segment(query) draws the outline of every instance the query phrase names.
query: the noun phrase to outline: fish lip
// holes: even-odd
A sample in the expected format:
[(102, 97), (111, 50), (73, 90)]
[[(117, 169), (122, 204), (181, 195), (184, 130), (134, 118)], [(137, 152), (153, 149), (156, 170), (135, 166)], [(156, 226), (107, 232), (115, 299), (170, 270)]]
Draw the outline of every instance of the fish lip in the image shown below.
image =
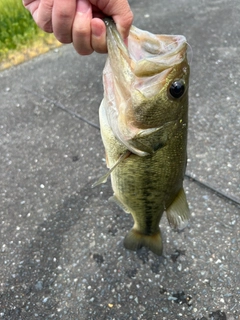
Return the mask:
[[(110, 51), (109, 54), (111, 53), (111, 48), (115, 46), (117, 46), (119, 50), (121, 50), (122, 55), (124, 53), (125, 56), (129, 56), (128, 48), (127, 48), (122, 39), (117, 29), (114, 21), (110, 18), (106, 18), (105, 17), (104, 22), (106, 26), (107, 34), (107, 43), (108, 51)], [(115, 50), (117, 49), (115, 48), (114, 48)]]

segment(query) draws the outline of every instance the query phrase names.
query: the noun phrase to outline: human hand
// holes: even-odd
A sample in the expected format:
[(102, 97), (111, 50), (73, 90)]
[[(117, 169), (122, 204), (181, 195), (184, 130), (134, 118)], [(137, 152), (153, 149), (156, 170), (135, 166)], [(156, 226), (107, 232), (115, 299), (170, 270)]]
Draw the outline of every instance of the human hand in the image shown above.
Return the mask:
[(29, 10), (38, 26), (43, 30), (50, 33), (53, 32), (56, 38), (63, 43), (70, 43), (72, 42), (77, 52), (82, 55), (87, 55), (95, 51), (99, 53), (107, 53), (106, 38), (106, 27), (102, 19), (102, 18), (107, 16), (112, 17), (116, 24), (117, 28), (123, 39), (127, 38), (131, 24), (133, 19), (133, 15), (127, 0), (22, 0), (25, 7)]

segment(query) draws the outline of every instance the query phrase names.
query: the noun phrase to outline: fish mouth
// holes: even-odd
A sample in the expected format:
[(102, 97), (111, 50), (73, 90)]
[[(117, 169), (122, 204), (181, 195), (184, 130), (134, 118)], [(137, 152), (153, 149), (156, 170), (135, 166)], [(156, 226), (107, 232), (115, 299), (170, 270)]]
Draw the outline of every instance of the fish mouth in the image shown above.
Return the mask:
[(133, 62), (132, 67), (133, 73), (138, 77), (147, 77), (156, 75), (163, 71), (181, 63), (185, 57), (187, 46), (186, 38), (181, 35), (172, 36), (166, 35), (155, 35), (150, 33), (146, 31), (142, 31), (140, 33), (138, 28), (132, 26), (130, 31), (130, 35), (131, 41), (129, 41), (128, 51), (131, 58)]
[(152, 76), (182, 62), (185, 58), (187, 47), (187, 42), (185, 37), (181, 35), (156, 35), (146, 31), (144, 31), (134, 26), (131, 27), (128, 39), (125, 40), (126, 46), (124, 43), (116, 28), (114, 22), (110, 19), (104, 19), (107, 26), (108, 51), (110, 55), (113, 48), (116, 56), (116, 46), (124, 58), (129, 62), (132, 72), (138, 77), (143, 77)]
[(107, 26), (107, 37), (108, 53), (112, 70), (117, 68), (119, 69), (113, 73), (118, 75), (115, 81), (122, 87), (121, 83), (127, 84), (128, 88), (135, 89), (143, 93), (146, 97), (150, 97), (160, 90), (164, 85), (167, 77), (172, 70), (172, 68), (180, 68), (182, 62), (186, 59), (187, 43), (186, 38), (181, 35), (156, 35), (133, 26), (131, 27), (128, 39), (124, 42), (118, 32), (115, 23), (110, 19), (104, 19)]
[(105, 21), (107, 28), (107, 36), (108, 58), (103, 72), (104, 92), (104, 97), (106, 104), (106, 115), (110, 126), (115, 136), (127, 149), (136, 154), (142, 156), (150, 154), (152, 152), (141, 146), (140, 140), (147, 140), (149, 135), (161, 134), (161, 130), (164, 129), (165, 122), (174, 123), (176, 117), (171, 115), (167, 116), (162, 116), (158, 109), (161, 104), (162, 113), (168, 113), (169, 110), (164, 106), (169, 98), (167, 95), (168, 89), (174, 79), (180, 79), (188, 73), (186, 50), (187, 52), (187, 42), (185, 37), (180, 35), (155, 35), (132, 26), (130, 30), (129, 37), (124, 42), (118, 32), (114, 22), (109, 19)]

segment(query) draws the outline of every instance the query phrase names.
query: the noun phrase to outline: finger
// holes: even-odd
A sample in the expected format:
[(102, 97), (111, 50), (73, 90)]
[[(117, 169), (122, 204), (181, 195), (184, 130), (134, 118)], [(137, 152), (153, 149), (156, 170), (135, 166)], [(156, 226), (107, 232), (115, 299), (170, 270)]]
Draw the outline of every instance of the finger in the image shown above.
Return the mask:
[(75, 16), (76, 8), (76, 0), (55, 0), (54, 2), (52, 16), (52, 21), (53, 31), (55, 36), (60, 42), (65, 43), (71, 43), (72, 41), (72, 29), (73, 21)]
[(91, 22), (92, 16), (91, 5), (88, 0), (77, 0), (77, 6), (75, 18), (73, 24), (72, 32), (73, 44), (75, 49), (78, 53), (82, 55), (86, 55), (90, 54), (94, 51), (93, 50), (91, 46)]
[(103, 1), (95, 0), (90, 0), (90, 1), (93, 5), (98, 7), (106, 16), (111, 16), (115, 22), (118, 30), (120, 33), (123, 39), (125, 39), (128, 37), (130, 28), (133, 21), (133, 14), (127, 0), (101, 0)]
[(34, 13), (33, 15), (34, 19), (39, 27), (46, 32), (52, 33), (51, 32), (53, 31), (52, 24), (52, 16), (53, 0), (41, 0), (39, 4), (38, 8)]
[(132, 25), (133, 19), (133, 14), (129, 6), (128, 10), (126, 7), (125, 13), (123, 12), (122, 16), (117, 13), (116, 15), (114, 14), (113, 13), (112, 17), (116, 24), (117, 29), (121, 35), (124, 40), (128, 37), (131, 25)]
[(106, 29), (105, 24), (101, 19), (95, 18), (91, 20), (91, 28), (92, 32), (91, 37), (91, 46), (93, 50), (99, 53), (107, 53), (106, 36)]
[(40, 0), (34, 1), (36, 0), (22, 0), (22, 2), (24, 6), (31, 14), (35, 21), (36, 14), (36, 10), (37, 10), (39, 6)]

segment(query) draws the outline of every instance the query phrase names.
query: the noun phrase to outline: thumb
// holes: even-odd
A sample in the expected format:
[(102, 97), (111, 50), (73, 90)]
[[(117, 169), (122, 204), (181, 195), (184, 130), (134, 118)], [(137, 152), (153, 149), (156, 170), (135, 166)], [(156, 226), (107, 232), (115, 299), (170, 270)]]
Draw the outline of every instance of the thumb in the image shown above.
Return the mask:
[(128, 6), (119, 8), (119, 9), (120, 10), (116, 9), (116, 14), (115, 12), (111, 15), (113, 19), (116, 24), (117, 29), (121, 35), (123, 39), (126, 39), (128, 37), (131, 25), (132, 25), (133, 19), (133, 14), (129, 6), (128, 4)]
[(127, 0), (90, 0), (90, 2), (100, 10), (103, 14), (112, 18), (116, 24), (117, 28), (123, 39), (125, 39), (128, 37), (130, 28), (133, 21), (133, 14), (131, 9)]

